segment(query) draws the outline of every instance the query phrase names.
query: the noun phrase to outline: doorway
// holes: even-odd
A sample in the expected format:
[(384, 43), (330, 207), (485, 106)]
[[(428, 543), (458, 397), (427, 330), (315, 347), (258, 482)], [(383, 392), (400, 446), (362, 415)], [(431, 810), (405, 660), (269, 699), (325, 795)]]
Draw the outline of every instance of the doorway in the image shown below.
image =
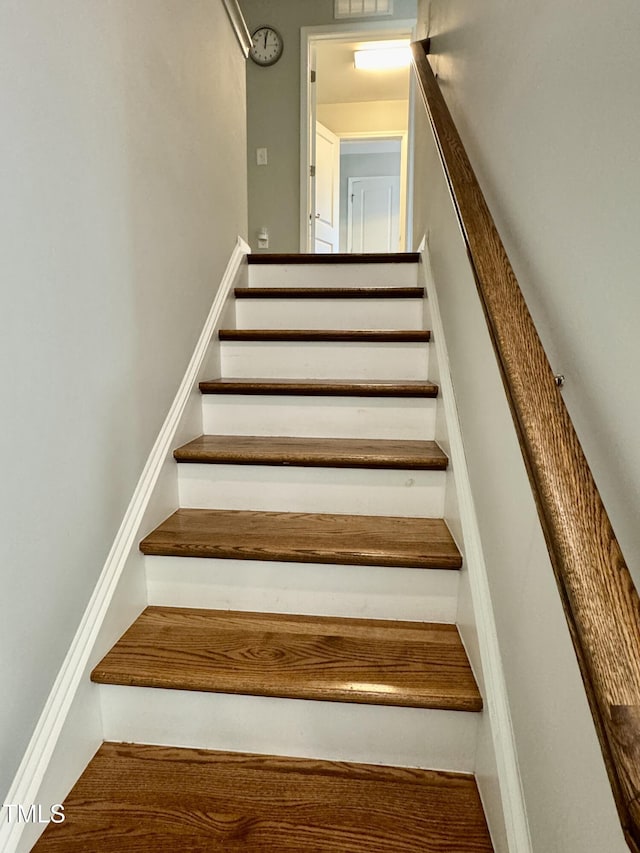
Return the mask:
[(401, 138), (364, 139), (342, 140), (340, 163), (340, 250), (350, 253), (385, 252), (403, 251), (404, 247), (401, 232), (401, 162), (402, 142)]
[[(411, 177), (407, 154), (407, 143), (410, 121), (408, 66), (388, 71), (360, 71), (355, 69), (355, 52), (375, 46), (389, 47), (400, 39), (408, 41), (413, 33), (414, 21), (389, 21), (302, 28), (301, 174), (300, 251), (308, 252), (405, 251), (409, 221)], [(354, 169), (360, 160), (360, 171)], [(353, 179), (349, 192), (349, 179)]]

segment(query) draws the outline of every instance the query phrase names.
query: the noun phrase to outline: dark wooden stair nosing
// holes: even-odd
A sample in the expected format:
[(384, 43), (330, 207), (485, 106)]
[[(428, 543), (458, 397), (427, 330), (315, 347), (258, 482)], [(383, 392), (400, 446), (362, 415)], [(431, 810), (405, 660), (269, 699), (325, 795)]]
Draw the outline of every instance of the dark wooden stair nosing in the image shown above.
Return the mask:
[(427, 381), (415, 380), (319, 380), (240, 378), (217, 378), (212, 380), (205, 380), (199, 383), (199, 388), (202, 394), (264, 395), (306, 396), (396, 398), (437, 398), (439, 391), (438, 385)]
[(180, 464), (219, 464), (341, 468), (444, 471), (447, 467), (449, 460), (435, 441), (409, 441), (305, 438), (276, 436), (203, 435), (174, 450), (174, 457)]
[(261, 254), (247, 254), (247, 261), (249, 265), (266, 265), (281, 264), (286, 265), (297, 264), (301, 265), (306, 264), (320, 265), (335, 264), (417, 263), (421, 260), (419, 253), (366, 253), (362, 254), (346, 253), (320, 254), (296, 253), (265, 253)]
[(310, 342), (397, 343), (427, 343), (430, 339), (430, 332), (426, 330), (343, 330), (321, 329), (221, 329), (218, 336), (220, 341), (262, 341), (273, 342), (277, 341)]
[(236, 287), (233, 293), (237, 299), (384, 299), (394, 300), (417, 299), (424, 299), (424, 287)]

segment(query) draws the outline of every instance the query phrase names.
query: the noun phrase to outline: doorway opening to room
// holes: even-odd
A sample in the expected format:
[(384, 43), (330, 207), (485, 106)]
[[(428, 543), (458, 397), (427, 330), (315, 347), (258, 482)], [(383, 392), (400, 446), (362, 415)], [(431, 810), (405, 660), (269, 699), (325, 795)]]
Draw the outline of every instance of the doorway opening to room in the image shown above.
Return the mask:
[(340, 176), (340, 236), (339, 247), (341, 251), (360, 253), (367, 252), (389, 252), (404, 251), (406, 241), (402, 239), (406, 228), (406, 135), (395, 137), (365, 137), (350, 139), (343, 137), (341, 141)]
[[(408, 56), (408, 44), (413, 34), (413, 21), (395, 21), (302, 28), (301, 177), (300, 248), (302, 252), (334, 253), (339, 252), (396, 252), (410, 249), (411, 211), (411, 166), (407, 144), (412, 118)], [(378, 62), (374, 54), (380, 54), (383, 60), (395, 52), (400, 59), (386, 68), (370, 67)]]

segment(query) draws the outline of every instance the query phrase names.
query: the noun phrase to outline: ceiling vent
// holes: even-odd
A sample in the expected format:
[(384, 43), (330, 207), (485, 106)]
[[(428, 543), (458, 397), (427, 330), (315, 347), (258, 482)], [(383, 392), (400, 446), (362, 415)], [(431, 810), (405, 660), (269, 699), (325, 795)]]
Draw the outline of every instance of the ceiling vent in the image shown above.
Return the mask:
[(334, 15), (335, 18), (346, 18), (380, 16), (387, 16), (393, 14), (393, 0), (335, 0)]

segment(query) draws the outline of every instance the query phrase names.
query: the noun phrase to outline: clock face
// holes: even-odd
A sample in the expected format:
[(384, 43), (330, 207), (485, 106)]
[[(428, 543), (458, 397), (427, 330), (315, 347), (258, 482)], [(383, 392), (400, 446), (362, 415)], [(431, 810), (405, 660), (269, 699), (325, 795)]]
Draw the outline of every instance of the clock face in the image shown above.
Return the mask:
[(283, 41), (281, 36), (274, 28), (267, 26), (263, 26), (254, 31), (252, 38), (252, 45), (250, 51), (250, 55), (254, 62), (262, 66), (267, 66), (272, 65), (278, 61), (282, 54), (283, 50)]

